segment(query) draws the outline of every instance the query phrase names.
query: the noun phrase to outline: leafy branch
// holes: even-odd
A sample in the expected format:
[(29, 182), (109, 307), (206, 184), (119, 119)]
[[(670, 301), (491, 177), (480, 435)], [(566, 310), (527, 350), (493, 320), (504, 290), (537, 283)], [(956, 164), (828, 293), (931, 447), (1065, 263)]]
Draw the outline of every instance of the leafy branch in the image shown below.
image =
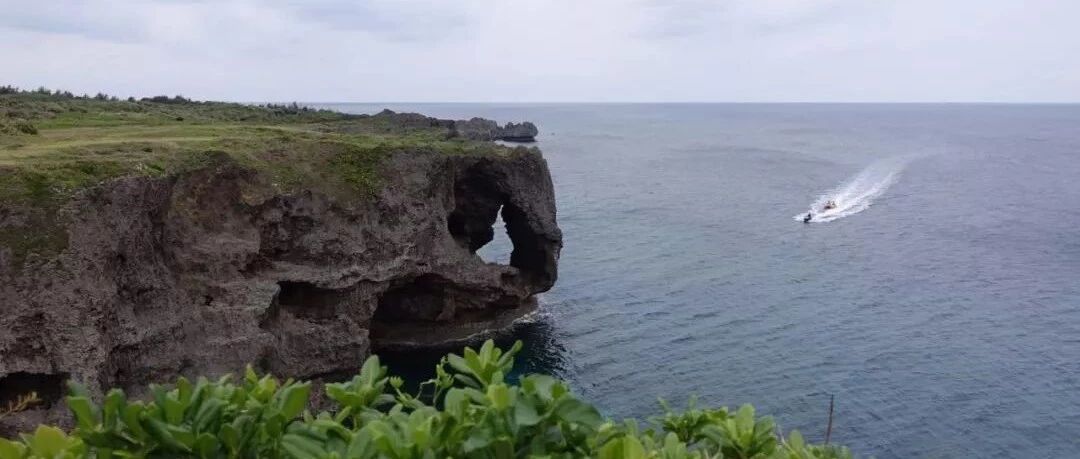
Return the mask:
[(78, 384), (72, 384), (66, 402), (74, 416), (76, 428), (69, 433), (46, 425), (16, 440), (0, 440), (0, 459), (93, 457), (100, 458), (142, 458), (165, 457), (226, 458), (368, 459), (502, 458), (699, 459), (711, 458), (768, 459), (839, 459), (852, 457), (843, 447), (808, 445), (797, 431), (781, 438), (771, 417), (757, 417), (749, 404), (732, 413), (725, 408), (698, 408), (693, 400), (686, 411), (677, 412), (661, 401), (664, 413), (641, 428), (635, 420), (616, 422), (603, 416), (596, 408), (576, 397), (566, 383), (545, 375), (525, 375), (516, 386), (505, 381), (522, 343), (503, 352), (488, 340), (478, 351), (467, 347), (461, 355), (448, 355), (437, 365), (435, 377), (423, 384), (415, 395), (402, 391), (403, 380), (391, 376), (375, 355), (367, 360), (355, 378), (325, 386), (326, 394), (337, 407), (314, 415), (308, 407), (311, 386), (308, 382), (281, 381), (269, 375), (258, 375), (250, 366), (237, 382), (227, 376), (213, 381), (200, 377), (195, 383), (181, 377), (172, 387), (151, 385), (148, 401), (130, 401), (121, 390), (111, 390), (98, 403)]

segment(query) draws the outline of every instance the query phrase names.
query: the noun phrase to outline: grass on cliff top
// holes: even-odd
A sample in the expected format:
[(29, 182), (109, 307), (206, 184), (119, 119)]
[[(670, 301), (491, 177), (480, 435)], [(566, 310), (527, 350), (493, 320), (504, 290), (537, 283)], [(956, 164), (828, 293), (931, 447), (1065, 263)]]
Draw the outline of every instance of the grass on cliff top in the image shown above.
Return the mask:
[(345, 114), (296, 106), (255, 106), (231, 103), (205, 102), (157, 98), (168, 102), (110, 100), (106, 98), (81, 98), (35, 92), (0, 93), (0, 118), (7, 128), (0, 131), (0, 202), (27, 200), (39, 201), (47, 195), (61, 195), (116, 177), (132, 175), (162, 175), (198, 166), (209, 153), (224, 153), (244, 165), (270, 173), (275, 183), (285, 186), (328, 186), (338, 190), (342, 184), (353, 185), (353, 191), (368, 194), (378, 186), (378, 164), (388, 153), (398, 150), (418, 150), (449, 154), (498, 153), (508, 150), (496, 144), (450, 139), (446, 128), (398, 124), (384, 117)]
[(140, 100), (113, 100), (103, 95), (82, 98), (64, 93), (21, 92), (9, 87), (0, 87), (0, 208), (20, 209), (25, 216), (19, 227), (0, 227), (0, 245), (12, 248), (16, 258), (33, 251), (52, 253), (67, 245), (56, 211), (77, 191), (123, 176), (164, 176), (201, 167), (224, 156), (264, 174), (278, 192), (287, 193), (307, 188), (341, 198), (360, 199), (373, 195), (381, 186), (380, 165), (391, 153), (402, 150), (425, 151), (435, 154), (507, 154), (511, 149), (488, 142), (476, 142), (448, 138), (448, 128), (413, 122), (403, 122), (392, 117), (353, 115), (292, 105), (260, 106), (159, 97)]

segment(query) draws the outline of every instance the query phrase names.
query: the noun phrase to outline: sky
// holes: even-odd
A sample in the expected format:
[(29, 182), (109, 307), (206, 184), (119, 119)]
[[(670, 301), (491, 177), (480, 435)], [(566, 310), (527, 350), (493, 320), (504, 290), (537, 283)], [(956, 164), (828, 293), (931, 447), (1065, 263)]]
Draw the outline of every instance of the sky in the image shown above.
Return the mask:
[(133, 96), (179, 94), (200, 99), (247, 101), (369, 102), (913, 102), (955, 101), (988, 102), (1080, 102), (1080, 0), (291, 0), (0, 0), (0, 84)]

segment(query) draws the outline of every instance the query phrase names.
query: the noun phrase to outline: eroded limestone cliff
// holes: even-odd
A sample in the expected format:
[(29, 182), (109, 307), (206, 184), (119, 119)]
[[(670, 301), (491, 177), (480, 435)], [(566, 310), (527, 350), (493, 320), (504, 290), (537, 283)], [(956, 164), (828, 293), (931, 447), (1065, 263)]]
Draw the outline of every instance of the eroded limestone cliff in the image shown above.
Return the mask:
[[(520, 148), (482, 155), (443, 155), (419, 150), (395, 152), (379, 166), (383, 184), (370, 199), (340, 200), (310, 189), (282, 194), (265, 174), (224, 157), (201, 168), (170, 176), (120, 178), (81, 192), (61, 209), (68, 243), (57, 255), (20, 262), (7, 247), (0, 248), (0, 393), (6, 399), (33, 389), (45, 400), (44, 408), (5, 421), (28, 425), (62, 416), (62, 383), (71, 377), (98, 391), (114, 386), (134, 391), (148, 382), (165, 381), (180, 375), (212, 375), (238, 371), (248, 363), (281, 376), (308, 377), (356, 369), (375, 345), (457, 339), (481, 328), (500, 325), (528, 309), (532, 295), (549, 289), (555, 281), (562, 234), (557, 226), (553, 189), (547, 166), (539, 151)], [(500, 211), (514, 247), (509, 266), (484, 263), (474, 252), (493, 238), (493, 224)], [(0, 209), (0, 225), (16, 225), (26, 218), (18, 209)]]

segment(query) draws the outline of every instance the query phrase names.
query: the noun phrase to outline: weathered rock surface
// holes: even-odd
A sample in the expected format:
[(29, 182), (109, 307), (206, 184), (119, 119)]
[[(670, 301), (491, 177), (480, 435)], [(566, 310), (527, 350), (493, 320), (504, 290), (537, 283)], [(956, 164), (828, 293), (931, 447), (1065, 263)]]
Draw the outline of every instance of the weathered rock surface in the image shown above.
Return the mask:
[(435, 127), (447, 130), (447, 137), (456, 137), (479, 141), (489, 141), (500, 140), (512, 142), (534, 142), (539, 132), (537, 127), (531, 122), (514, 123), (510, 122), (501, 127), (496, 121), (475, 117), (468, 120), (448, 120), (431, 117), (415, 113), (400, 113), (385, 109), (371, 117), (378, 119), (384, 119), (397, 129), (423, 129)]
[(536, 126), (532, 123), (527, 121), (519, 124), (510, 122), (500, 130), (498, 138), (501, 140), (517, 142), (530, 142), (534, 141), (539, 132)]
[(453, 120), (449, 120), (432, 117), (417, 113), (399, 113), (388, 109), (385, 109), (371, 116), (376, 119), (384, 119), (392, 126), (397, 129), (405, 128), (406, 129), (413, 128), (420, 129), (433, 127), (447, 129), (448, 131), (452, 130), (455, 123)]
[(532, 122), (525, 122), (518, 124), (511, 122), (501, 128), (495, 121), (479, 118), (472, 118), (472, 119), (455, 121), (452, 127), (453, 135), (472, 140), (502, 140), (516, 142), (533, 142), (538, 134), (538, 130)]
[[(281, 376), (308, 377), (356, 369), (371, 351), (373, 337), (408, 342), (416, 335), (438, 328), (451, 337), (486, 323), (501, 324), (506, 313), (527, 308), (532, 295), (549, 289), (555, 281), (562, 234), (556, 224), (555, 201), (547, 165), (537, 151), (520, 148), (504, 155), (452, 156), (420, 152), (395, 154), (384, 166), (385, 185), (374, 198), (345, 202), (312, 192), (277, 195), (258, 173), (228, 161), (170, 178), (124, 178), (84, 191), (64, 209), (69, 245), (59, 256), (16, 264), (9, 248), (0, 248), (0, 403), (33, 389), (45, 400), (45, 408), (0, 421), (0, 433), (8, 435), (33, 423), (62, 418), (62, 383), (71, 377), (98, 391), (114, 386), (136, 392), (148, 382), (169, 380), (179, 375), (213, 375), (240, 370), (248, 363)], [(484, 263), (474, 252), (493, 238), (493, 224), (500, 211), (514, 247), (509, 266)], [(0, 209), (0, 225), (18, 224), (21, 217), (16, 210)]]

